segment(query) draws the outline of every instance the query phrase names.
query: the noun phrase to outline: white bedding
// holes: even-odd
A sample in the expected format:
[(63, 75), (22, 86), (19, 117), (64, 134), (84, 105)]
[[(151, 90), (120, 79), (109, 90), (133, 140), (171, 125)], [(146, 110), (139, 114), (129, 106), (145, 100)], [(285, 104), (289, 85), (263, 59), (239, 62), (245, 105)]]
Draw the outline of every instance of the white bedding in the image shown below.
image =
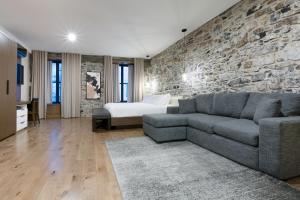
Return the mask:
[(104, 108), (108, 110), (110, 113), (112, 118), (113, 117), (139, 117), (145, 114), (151, 114), (166, 113), (167, 111), (167, 105), (155, 105), (147, 103), (137, 102), (139, 103), (108, 103), (104, 105)]

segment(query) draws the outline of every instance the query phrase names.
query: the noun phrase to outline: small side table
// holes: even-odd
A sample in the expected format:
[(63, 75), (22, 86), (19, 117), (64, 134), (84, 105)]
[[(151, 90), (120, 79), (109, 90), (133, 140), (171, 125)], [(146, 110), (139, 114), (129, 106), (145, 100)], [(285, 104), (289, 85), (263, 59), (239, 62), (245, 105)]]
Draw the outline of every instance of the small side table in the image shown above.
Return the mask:
[(111, 129), (111, 116), (109, 112), (104, 108), (97, 108), (92, 110), (92, 128), (93, 132), (97, 131), (98, 128), (101, 121), (101, 126), (106, 129), (109, 130)]

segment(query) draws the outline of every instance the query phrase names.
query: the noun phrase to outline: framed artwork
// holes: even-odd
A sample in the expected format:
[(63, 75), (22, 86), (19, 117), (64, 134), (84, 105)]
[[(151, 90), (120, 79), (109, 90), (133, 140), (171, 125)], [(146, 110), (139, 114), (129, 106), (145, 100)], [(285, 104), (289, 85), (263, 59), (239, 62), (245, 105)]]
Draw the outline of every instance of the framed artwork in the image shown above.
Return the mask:
[(101, 93), (101, 85), (100, 87), (101, 80), (100, 72), (87, 72), (86, 77), (86, 84), (87, 88), (86, 89), (87, 99), (100, 99)]

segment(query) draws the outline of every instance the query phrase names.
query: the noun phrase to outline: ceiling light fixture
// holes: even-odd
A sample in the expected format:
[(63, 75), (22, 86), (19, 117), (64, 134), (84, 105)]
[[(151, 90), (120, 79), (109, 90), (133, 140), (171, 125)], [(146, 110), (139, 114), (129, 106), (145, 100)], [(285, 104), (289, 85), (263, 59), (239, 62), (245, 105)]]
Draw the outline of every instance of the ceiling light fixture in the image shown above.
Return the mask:
[(73, 33), (69, 33), (67, 36), (67, 39), (71, 42), (75, 42), (77, 40), (77, 36)]

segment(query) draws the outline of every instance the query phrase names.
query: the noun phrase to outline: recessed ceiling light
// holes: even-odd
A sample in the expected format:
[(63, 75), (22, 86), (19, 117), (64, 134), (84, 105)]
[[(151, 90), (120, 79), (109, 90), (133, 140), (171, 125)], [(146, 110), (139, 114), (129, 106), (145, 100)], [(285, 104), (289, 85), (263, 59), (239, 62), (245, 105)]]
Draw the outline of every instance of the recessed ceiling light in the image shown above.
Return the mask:
[(69, 33), (67, 36), (67, 39), (71, 42), (75, 42), (77, 40), (77, 36), (73, 33)]

